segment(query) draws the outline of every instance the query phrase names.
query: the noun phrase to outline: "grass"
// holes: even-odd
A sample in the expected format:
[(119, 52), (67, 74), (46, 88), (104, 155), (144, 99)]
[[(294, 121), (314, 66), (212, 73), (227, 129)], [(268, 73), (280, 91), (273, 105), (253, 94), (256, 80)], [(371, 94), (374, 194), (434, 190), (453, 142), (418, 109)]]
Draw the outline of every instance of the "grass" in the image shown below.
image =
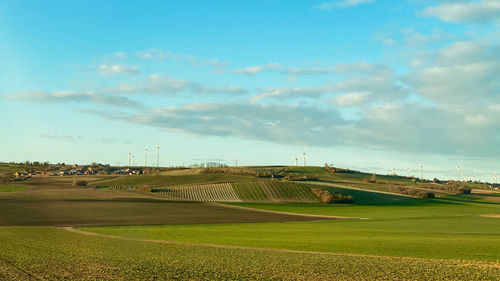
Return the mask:
[(469, 200), (464, 201), (444, 200), (422, 200), (423, 202), (404, 205), (394, 204), (372, 206), (301, 204), (237, 204), (242, 206), (281, 211), (313, 214), (358, 216), (372, 219), (353, 221), (335, 221), (278, 223), (166, 226), (136, 226), (83, 228), (89, 231), (105, 234), (148, 239), (159, 239), (210, 243), (282, 249), (307, 250), (326, 252), (447, 259), (494, 261), (500, 261), (500, 221), (496, 218), (485, 218), (478, 215), (500, 213), (500, 204)]
[(121, 240), (87, 236), (48, 227), (0, 227), (0, 241), (9, 241), (9, 243), (0, 243), (0, 279), (17, 280), (43, 279), (48, 280), (210, 280), (385, 280), (389, 279), (412, 280), (498, 280), (500, 269), (492, 266), (441, 261), (330, 255), (319, 255), (190, 246), (184, 245), (172, 245), (148, 242)]
[[(355, 204), (274, 203), (235, 203), (231, 205), (276, 211), (296, 213), (371, 218), (366, 220), (314, 220), (310, 218), (245, 210), (192, 202), (171, 202), (157, 199), (154, 194), (130, 191), (49, 189), (51, 184), (68, 183), (74, 181), (70, 176), (29, 181), (31, 188), (25, 192), (0, 193), (0, 226), (0, 240), (0, 265), (0, 280), (46, 279), (111, 280), (395, 280), (500, 280), (500, 218), (480, 216), (486, 214), (500, 214), (500, 203), (471, 195), (459, 195), (436, 199), (413, 199), (394, 195), (338, 188), (331, 189), (336, 193), (354, 192)], [(249, 177), (220, 174), (193, 174), (193, 175), (102, 177), (87, 178), (94, 184), (105, 186), (118, 185), (192, 185), (219, 182), (231, 182), (236, 194), (250, 198), (263, 198), (262, 193), (256, 193), (255, 188), (262, 180)], [(346, 181), (367, 176), (362, 174), (332, 174), (319, 167), (296, 167), (296, 172), (317, 173), (322, 177)], [(61, 230), (50, 226), (73, 225), (83, 230), (120, 236), (116, 238), (93, 237)], [(308, 188), (308, 184), (273, 181), (279, 184), (280, 196), (301, 198), (303, 190), (286, 189), (289, 184)], [(162, 243), (129, 239), (151, 239), (218, 244), (223, 247), (212, 247)], [(266, 248), (267, 251), (231, 248), (227, 245)], [(286, 252), (282, 250), (315, 251), (323, 254), (303, 252)]]
[(9, 184), (11, 185), (0, 185), (0, 192), (19, 192), (27, 189), (30, 186), (24, 185), (15, 185)]

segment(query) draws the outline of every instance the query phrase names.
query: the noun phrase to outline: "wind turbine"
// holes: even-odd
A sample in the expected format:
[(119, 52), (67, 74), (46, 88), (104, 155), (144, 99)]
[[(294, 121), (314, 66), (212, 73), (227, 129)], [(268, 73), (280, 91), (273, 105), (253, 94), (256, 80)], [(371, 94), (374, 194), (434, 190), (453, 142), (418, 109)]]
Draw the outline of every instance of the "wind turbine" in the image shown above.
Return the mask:
[(145, 165), (144, 165), (146, 169), (147, 165), (147, 162), (148, 150), (149, 149), (145, 148)]
[(410, 177), (410, 168), (406, 168), (406, 169), (408, 173), (408, 177)]
[(303, 157), (304, 164), (304, 168), (306, 165), (306, 160), (307, 156), (305, 150), (306, 146), (304, 144), (304, 151), (301, 156)]
[(457, 166), (457, 181), (460, 181), (460, 167), (462, 163), (462, 162), (461, 160)]
[(129, 168), (131, 165), (131, 152), (128, 152), (128, 157), (129, 158), (128, 161), (129, 159), (128, 164)]
[(132, 166), (135, 166), (135, 154), (132, 154)]
[(495, 170), (494, 174), (495, 180), (495, 184), (498, 184), (497, 174)]
[(156, 146), (157, 150), (157, 169), (159, 169), (159, 154), (160, 146), (158, 145)]
[(421, 179), (423, 182), (423, 165), (420, 161), (419, 163), (421, 175)]
[(392, 176), (395, 176), (396, 175), (395, 168), (392, 168)]

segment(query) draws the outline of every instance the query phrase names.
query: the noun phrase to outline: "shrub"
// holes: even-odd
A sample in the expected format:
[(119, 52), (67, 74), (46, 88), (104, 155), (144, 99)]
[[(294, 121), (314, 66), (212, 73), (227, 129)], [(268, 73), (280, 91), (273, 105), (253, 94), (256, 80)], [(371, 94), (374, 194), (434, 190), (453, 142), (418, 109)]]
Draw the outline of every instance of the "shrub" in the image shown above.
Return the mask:
[(341, 194), (337, 194), (337, 193), (333, 194), (326, 190), (318, 188), (311, 188), (311, 191), (319, 198), (321, 203), (329, 204), (334, 203), (353, 203), (353, 197), (350, 195), (345, 196)]
[(471, 188), (469, 187), (463, 187), (459, 189), (461, 190), (460, 191), (464, 194), (471, 194)]
[(426, 198), (435, 198), (435, 194), (433, 192), (430, 192), (426, 193)]
[(143, 185), (145, 186), (139, 186), (138, 189), (139, 191), (148, 192), (152, 192), (152, 187), (147, 185)]
[(79, 186), (86, 186), (88, 185), (87, 181), (83, 180), (81, 180), (75, 183), (77, 184), (74, 185)]

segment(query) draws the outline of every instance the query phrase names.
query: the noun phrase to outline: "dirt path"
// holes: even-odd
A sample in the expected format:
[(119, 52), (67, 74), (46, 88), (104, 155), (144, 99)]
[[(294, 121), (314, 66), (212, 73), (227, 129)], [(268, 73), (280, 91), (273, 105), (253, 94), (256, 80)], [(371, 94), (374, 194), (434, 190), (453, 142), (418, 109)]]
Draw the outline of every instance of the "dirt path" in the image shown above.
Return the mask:
[(500, 220), (500, 214), (484, 214), (479, 216), (486, 217), (495, 218), (499, 218)]
[(270, 210), (253, 208), (233, 205), (224, 204), (218, 203), (209, 202), (205, 204), (207, 204), (214, 205), (222, 207), (238, 209), (249, 210), (259, 212), (277, 214), (288, 215), (301, 216), (306, 217), (323, 219), (342, 220), (365, 220), (370, 218), (347, 217), (341, 216), (316, 215), (312, 214), (295, 213)]
[(175, 245), (180, 245), (200, 247), (207, 247), (229, 249), (236, 249), (254, 251), (276, 252), (285, 253), (307, 254), (320, 255), (330, 255), (356, 257), (363, 257), (385, 259), (407, 260), (420, 261), (427, 261), (445, 263), (451, 263), (462, 266), (470, 266), (488, 268), (500, 268), (500, 262), (469, 261), (467, 260), (439, 259), (392, 256), (388, 256), (364, 254), (340, 253), (327, 252), (309, 251), (299, 250), (266, 248), (217, 244), (194, 242), (190, 242), (166, 240), (145, 239), (126, 237), (89, 232), (71, 227), (58, 227), (62, 230), (85, 235), (104, 238), (125, 240), (130, 241), (148, 242)]

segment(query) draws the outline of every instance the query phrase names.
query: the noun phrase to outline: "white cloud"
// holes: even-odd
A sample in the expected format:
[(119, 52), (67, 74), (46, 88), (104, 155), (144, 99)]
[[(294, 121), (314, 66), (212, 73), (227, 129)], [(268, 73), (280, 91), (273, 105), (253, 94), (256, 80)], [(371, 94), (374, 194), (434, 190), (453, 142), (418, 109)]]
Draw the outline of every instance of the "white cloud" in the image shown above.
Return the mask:
[(213, 58), (203, 58), (193, 55), (179, 53), (175, 53), (170, 51), (158, 49), (151, 49), (137, 52), (138, 57), (142, 59), (149, 60), (153, 60), (159, 62), (166, 60), (170, 60), (181, 63), (186, 63), (190, 64), (194, 66), (209, 66), (213, 68), (214, 72), (222, 73), (227, 65), (227, 63)]
[(126, 75), (133, 75), (141, 73), (138, 66), (132, 66), (124, 64), (102, 64), (98, 66), (98, 68), (100, 70), (100, 74), (104, 76)]
[(334, 68), (309, 67), (298, 68), (296, 67), (290, 67), (284, 70), (283, 69), (283, 73), (290, 75), (296, 76), (297, 75), (321, 75), (330, 74), (336, 71), (335, 70)]
[(242, 68), (233, 70), (232, 72), (236, 74), (247, 75), (253, 76), (257, 74), (262, 71), (275, 71), (281, 69), (281, 64), (272, 62), (264, 65), (249, 66), (251, 67)]
[(196, 103), (173, 107), (148, 109), (132, 113), (90, 110), (84, 111), (106, 118), (190, 134), (214, 136), (231, 136), (246, 139), (269, 141), (277, 143), (294, 144), (304, 143), (317, 146), (353, 145), (359, 147), (363, 147), (425, 153), (454, 154), (482, 156), (500, 155), (498, 134), (500, 126), (495, 120), (500, 117), (500, 113), (482, 112), (481, 108), (468, 107), (425, 106), (418, 102), (396, 102), (368, 107), (362, 112), (359, 120), (345, 121), (335, 108), (277, 104), (271, 105), (233, 103)]
[[(271, 141), (279, 143), (302, 143), (326, 145), (338, 144), (343, 142), (340, 132), (346, 124), (335, 109), (322, 109), (300, 106), (276, 105), (271, 106), (265, 105), (230, 103), (195, 103), (176, 107), (150, 109), (132, 114), (128, 114), (117, 112), (89, 110), (86, 112), (107, 118), (179, 132), (198, 135), (223, 136), (232, 136), (247, 139), (253, 139)], [(339, 136), (334, 139), (330, 136)]]
[(337, 1), (325, 2), (315, 7), (322, 10), (330, 10), (336, 8), (346, 8), (366, 3), (372, 3), (376, 1), (374, 0), (344, 0), (340, 1)]
[[(399, 100), (407, 97), (408, 93), (399, 78), (390, 67), (383, 65), (364, 62), (345, 64), (338, 64), (331, 70), (344, 78), (337, 82), (315, 87), (295, 87), (273, 88), (260, 89), (258, 93), (254, 95), (250, 98), (250, 102), (255, 102), (266, 99), (286, 100), (296, 98), (301, 98), (318, 99), (326, 95), (341, 95), (351, 93), (370, 93), (371, 98), (381, 101), (390, 101)], [(366, 101), (369, 99), (362, 99), (360, 97), (359, 101)]]
[(64, 91), (49, 92), (39, 91), (34, 91), (30, 92), (24, 92), (13, 94), (9, 94), (8, 98), (19, 101), (31, 103), (68, 103), (72, 102), (79, 103), (89, 103), (112, 106), (129, 107), (138, 108), (142, 107), (142, 104), (138, 102), (122, 96), (117, 96), (89, 91), (82, 92)]
[(421, 13), (426, 16), (430, 16), (437, 17), (443, 21), (465, 23), (486, 23), (500, 18), (500, 0), (480, 0), (482, 1), (452, 2), (446, 2), (442, 4), (424, 9)]
[(158, 74), (154, 74), (145, 79), (134, 84), (126, 83), (121, 83), (118, 87), (107, 89), (106, 92), (117, 93), (145, 93), (149, 94), (172, 95), (183, 93), (189, 93), (198, 95), (217, 94), (234, 96), (243, 95), (249, 92), (241, 86), (233, 85), (225, 87), (214, 87), (204, 84), (192, 81), (170, 78), (170, 77)]
[(283, 88), (270, 88), (262, 89), (248, 100), (252, 103), (265, 99), (273, 98), (282, 100), (286, 99), (297, 98), (299, 97), (302, 98), (306, 97), (307, 98), (318, 98), (328, 91), (328, 87), (287, 87)]
[(254, 76), (262, 72), (268, 72), (279, 73), (289, 75), (294, 79), (300, 75), (324, 75), (334, 73), (336, 70), (332, 67), (286, 67), (282, 64), (272, 62), (267, 64), (261, 65), (250, 66), (250, 67), (236, 69), (231, 72), (243, 75)]
[(497, 74), (500, 73), (500, 46), (493, 45), (483, 42), (457, 42), (449, 46), (438, 50), (434, 57), (433, 61), (429, 65), (422, 67), (418, 67), (408, 74), (405, 80), (412, 88), (417, 93), (437, 103), (454, 105), (467, 104), (486, 104), (494, 102), (500, 102), (500, 81)]
[(362, 104), (371, 93), (372, 92), (362, 92), (358, 93), (354, 92), (355, 93), (349, 93), (338, 96), (334, 99), (335, 104), (340, 107), (355, 106)]

